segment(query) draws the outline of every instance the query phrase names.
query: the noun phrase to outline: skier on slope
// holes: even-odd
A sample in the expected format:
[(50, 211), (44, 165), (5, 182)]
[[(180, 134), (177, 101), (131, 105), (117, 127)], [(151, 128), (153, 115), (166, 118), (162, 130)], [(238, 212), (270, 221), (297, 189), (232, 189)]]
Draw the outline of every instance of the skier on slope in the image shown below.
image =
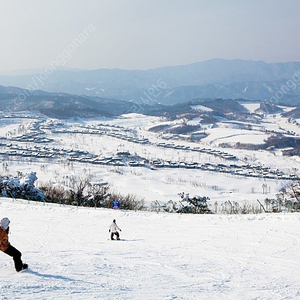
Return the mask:
[(10, 221), (9, 219), (5, 217), (0, 222), (0, 250), (10, 256), (13, 257), (14, 262), (16, 271), (19, 272), (23, 270), (28, 268), (28, 265), (23, 263), (21, 259), (22, 255), (20, 251), (13, 247), (10, 243), (8, 238)]
[(109, 227), (109, 231), (111, 234), (111, 240), (114, 240), (114, 235), (116, 235), (118, 241), (119, 239), (120, 241), (119, 232), (117, 231), (122, 231), (118, 226), (116, 223), (116, 222), (115, 218), (112, 223)]

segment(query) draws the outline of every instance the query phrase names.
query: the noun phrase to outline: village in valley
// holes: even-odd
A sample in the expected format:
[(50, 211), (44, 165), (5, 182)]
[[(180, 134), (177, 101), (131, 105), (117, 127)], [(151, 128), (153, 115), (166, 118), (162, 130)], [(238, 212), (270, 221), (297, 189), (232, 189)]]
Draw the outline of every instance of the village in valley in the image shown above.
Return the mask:
[[(299, 178), (297, 157), (283, 154), (290, 149), (284, 145), (277, 147), (261, 148), (271, 136), (277, 135), (295, 139), (299, 134), (299, 125), (288, 118), (283, 118), (281, 111), (277, 114), (257, 114), (258, 104), (245, 103), (249, 110), (249, 116), (259, 116), (260, 122), (251, 123), (248, 116), (245, 122), (232, 119), (216, 121), (210, 124), (203, 122), (203, 113), (209, 113), (202, 107), (198, 117), (187, 119), (184, 115), (172, 120), (162, 117), (131, 113), (110, 118), (104, 117), (89, 119), (57, 119), (33, 112), (5, 112), (1, 113), (0, 152), (2, 159), (2, 175), (11, 175), (12, 169), (25, 172), (35, 171), (38, 179), (37, 183), (48, 181), (68, 187), (69, 183), (67, 178), (84, 170), (92, 174), (94, 182), (107, 182), (114, 185), (115, 189), (121, 192), (135, 191), (139, 197), (144, 198), (146, 203), (158, 203), (162, 206), (171, 201), (176, 202), (180, 192), (210, 197), (212, 207), (217, 200), (219, 204), (235, 197), (240, 201), (256, 201), (258, 197), (262, 203), (266, 198), (275, 199), (280, 190)], [(242, 145), (247, 142), (250, 147), (261, 147), (257, 151), (246, 149)], [(158, 181), (156, 191), (148, 192), (149, 184), (155, 186), (155, 181)], [(178, 133), (178, 127), (182, 131), (183, 126), (195, 129)], [(231, 185), (226, 184), (227, 178), (232, 178)], [(140, 180), (138, 189), (133, 184)], [(125, 175), (133, 179), (123, 180)], [(196, 135), (201, 137), (195, 140)]]

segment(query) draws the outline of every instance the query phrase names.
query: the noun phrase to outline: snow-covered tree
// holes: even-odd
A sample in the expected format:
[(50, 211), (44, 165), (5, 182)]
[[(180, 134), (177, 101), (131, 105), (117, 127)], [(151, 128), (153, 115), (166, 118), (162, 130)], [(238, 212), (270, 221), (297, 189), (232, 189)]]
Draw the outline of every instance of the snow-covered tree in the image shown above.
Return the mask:
[(37, 179), (36, 173), (34, 172), (24, 174), (18, 171), (18, 175), (15, 177), (8, 176), (0, 177), (0, 195), (4, 197), (20, 198), (24, 199), (35, 200), (43, 200), (45, 197), (44, 193), (39, 189), (36, 188), (34, 184)]

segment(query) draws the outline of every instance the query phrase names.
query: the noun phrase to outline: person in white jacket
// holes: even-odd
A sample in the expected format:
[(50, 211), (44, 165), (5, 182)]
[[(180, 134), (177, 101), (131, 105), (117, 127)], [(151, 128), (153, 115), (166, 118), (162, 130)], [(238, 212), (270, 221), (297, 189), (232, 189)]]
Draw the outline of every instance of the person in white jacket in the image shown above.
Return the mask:
[(111, 240), (114, 240), (114, 235), (116, 235), (118, 241), (119, 239), (120, 241), (120, 236), (118, 231), (122, 231), (118, 226), (116, 223), (116, 222), (115, 218), (112, 223), (109, 227), (109, 231), (111, 234)]

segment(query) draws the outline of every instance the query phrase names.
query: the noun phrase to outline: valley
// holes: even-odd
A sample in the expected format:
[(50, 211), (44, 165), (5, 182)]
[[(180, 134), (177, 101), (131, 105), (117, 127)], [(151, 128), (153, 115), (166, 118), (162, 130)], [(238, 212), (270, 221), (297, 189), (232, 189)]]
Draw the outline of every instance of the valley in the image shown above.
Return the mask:
[[(178, 193), (182, 192), (210, 197), (212, 207), (214, 202), (223, 203), (229, 200), (234, 201), (256, 203), (257, 199), (275, 198), (280, 189), (299, 177), (300, 161), (298, 156), (286, 154), (290, 148), (283, 145), (264, 147), (270, 136), (296, 140), (300, 133), (298, 122), (283, 116), (283, 112), (290, 111), (292, 107), (281, 107), (282, 112), (271, 114), (257, 114), (260, 104), (247, 102), (239, 104), (248, 111), (244, 122), (241, 117), (216, 119), (211, 123), (207, 122), (213, 110), (203, 106), (194, 111), (193, 115), (180, 114), (175, 117), (152, 116), (133, 113), (120, 115), (113, 118), (101, 117), (89, 119), (78, 118), (68, 119), (56, 119), (34, 112), (1, 112), (0, 153), (2, 159), (1, 174), (14, 174), (18, 171), (24, 172), (33, 171), (37, 173), (39, 184), (49, 181), (68, 187), (68, 176), (85, 172), (92, 174), (94, 182), (109, 182), (119, 193), (132, 193), (143, 199), (149, 205), (154, 202), (165, 203), (171, 200), (178, 201)], [(181, 130), (183, 128), (193, 128), (191, 131)]]

